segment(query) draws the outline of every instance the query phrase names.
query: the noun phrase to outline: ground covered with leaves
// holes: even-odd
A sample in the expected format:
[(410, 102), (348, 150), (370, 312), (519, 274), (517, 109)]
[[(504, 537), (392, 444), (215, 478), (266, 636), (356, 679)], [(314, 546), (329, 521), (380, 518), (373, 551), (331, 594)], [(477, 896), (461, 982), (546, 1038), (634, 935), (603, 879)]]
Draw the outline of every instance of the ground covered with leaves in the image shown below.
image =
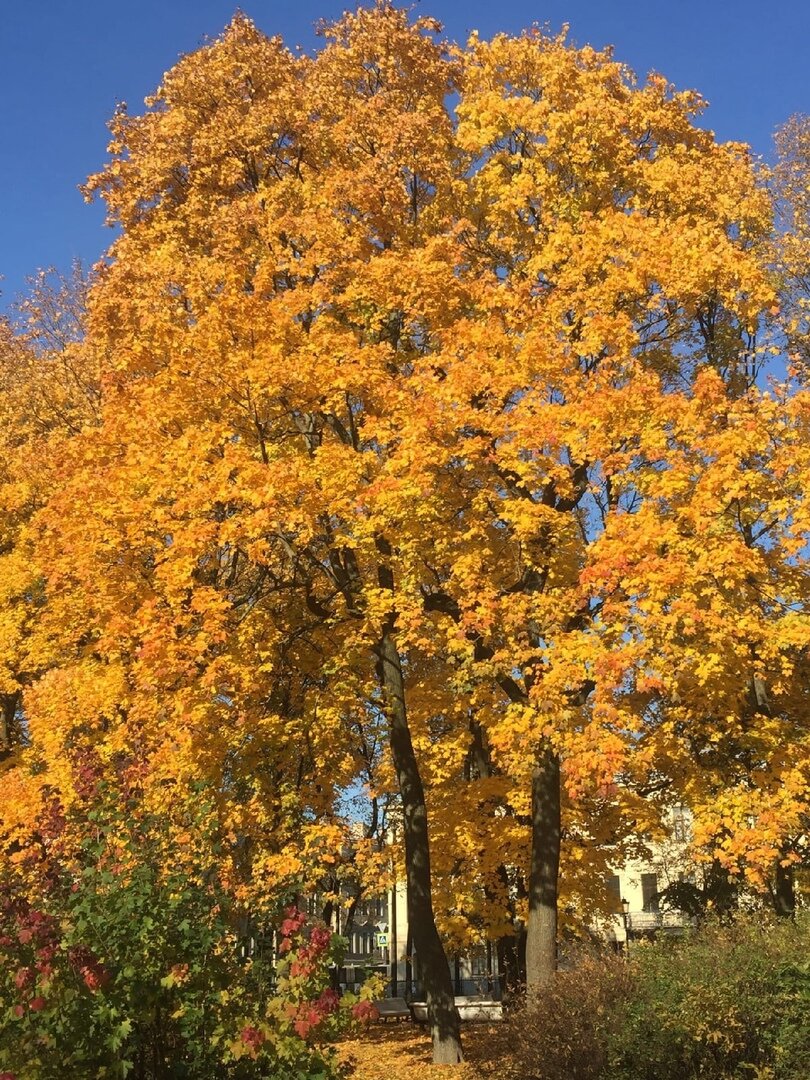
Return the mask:
[(571, 966), (559, 972), (539, 1003), (514, 1011), (500, 1025), (464, 1025), (463, 1039), (466, 1062), (464, 1068), (432, 1067), (430, 1037), (412, 1024), (373, 1024), (356, 1039), (340, 1044), (340, 1058), (352, 1080), (538, 1080), (725, 1080), (746, 1076), (770, 1080), (806, 1080), (810, 1075), (810, 918), (802, 912), (795, 919), (777, 922), (740, 916), (733, 922), (710, 920), (687, 936), (636, 945), (629, 959), (603, 950), (582, 949)]
[(382, 1023), (375, 1024), (355, 1039), (344, 1041), (340, 1047), (340, 1059), (347, 1067), (353, 1080), (426, 1080), (474, 1080), (495, 1075), (497, 1063), (502, 1057), (496, 1025), (477, 1025), (463, 1028), (463, 1039), (467, 1064), (461, 1069), (450, 1066), (432, 1066), (431, 1061), (431, 1042), (428, 1034), (414, 1024), (405, 1022), (396, 1024)]

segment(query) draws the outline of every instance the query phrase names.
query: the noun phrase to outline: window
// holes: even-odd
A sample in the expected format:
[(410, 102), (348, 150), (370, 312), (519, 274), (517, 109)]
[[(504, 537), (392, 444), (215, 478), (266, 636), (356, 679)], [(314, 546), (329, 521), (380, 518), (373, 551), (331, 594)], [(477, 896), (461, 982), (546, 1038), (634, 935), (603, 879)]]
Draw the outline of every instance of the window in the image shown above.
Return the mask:
[(486, 947), (480, 946), (475, 946), (470, 949), (468, 958), (470, 969), (470, 973), (472, 977), (488, 975), (488, 960)]
[(657, 876), (655, 873), (642, 873), (641, 878), (643, 912), (659, 912), (659, 906)]
[(621, 911), (621, 883), (619, 875), (610, 875), (607, 879), (607, 891), (611, 906), (616, 911)]
[(679, 842), (684, 842), (688, 839), (687, 832), (687, 823), (684, 807), (676, 807), (673, 812), (673, 838)]

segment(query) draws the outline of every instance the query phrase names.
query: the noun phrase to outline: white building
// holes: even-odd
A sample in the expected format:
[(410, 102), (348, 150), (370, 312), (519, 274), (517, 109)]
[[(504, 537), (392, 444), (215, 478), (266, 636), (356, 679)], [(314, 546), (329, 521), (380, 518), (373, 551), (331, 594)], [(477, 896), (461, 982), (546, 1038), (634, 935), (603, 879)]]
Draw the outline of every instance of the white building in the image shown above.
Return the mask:
[[(616, 913), (599, 921), (593, 929), (618, 948), (627, 948), (628, 944), (659, 933), (682, 932), (690, 925), (691, 919), (679, 911), (668, 909), (661, 896), (662, 891), (677, 881), (694, 880), (694, 868), (686, 855), (690, 833), (690, 816), (685, 807), (675, 807), (669, 815), (670, 834), (668, 840), (649, 845), (652, 858), (629, 862), (610, 876), (606, 885)], [(336, 908), (332, 921), (333, 930), (348, 938), (348, 947), (338, 981), (348, 988), (371, 972), (384, 974), (387, 981), (386, 996), (411, 998), (419, 993), (419, 970), (409, 931), (405, 882), (398, 882), (383, 893), (358, 900), (349, 925), (345, 909)], [(495, 945), (490, 942), (470, 949), (464, 957), (449, 957), (456, 995), (501, 996), (501, 988)], [(318, 898), (311, 898), (311, 913), (318, 913)]]

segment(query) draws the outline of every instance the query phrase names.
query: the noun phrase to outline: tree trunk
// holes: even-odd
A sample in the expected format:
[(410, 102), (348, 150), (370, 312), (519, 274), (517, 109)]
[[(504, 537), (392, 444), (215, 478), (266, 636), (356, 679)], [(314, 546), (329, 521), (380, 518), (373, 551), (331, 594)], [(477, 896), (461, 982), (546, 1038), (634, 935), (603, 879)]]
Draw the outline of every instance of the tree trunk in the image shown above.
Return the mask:
[(0, 695), (0, 761), (11, 755), (14, 748), (15, 720), (20, 700), (19, 693)]
[(409, 1002), (413, 999), (413, 962), (412, 958), (414, 953), (412, 930), (409, 924), (407, 933), (405, 960), (405, 983), (404, 992), (406, 1000)]
[[(513, 928), (512, 933), (500, 937), (496, 942), (496, 951), (502, 999), (506, 1008), (521, 999), (526, 986), (526, 932), (524, 924), (516, 918), (515, 906), (509, 874), (505, 865), (501, 864), (497, 869), (509, 918)], [(491, 758), (484, 729), (473, 717), (470, 721), (471, 741), (469, 759), (470, 778), (487, 779), (496, 774)], [(485, 884), (484, 893), (491, 903), (496, 899), (493, 889)]]
[(773, 893), (773, 901), (776, 914), (781, 918), (793, 918), (795, 914), (796, 901), (795, 896), (794, 870), (793, 865), (783, 866), (779, 860), (776, 865), (775, 886)]
[(496, 955), (501, 984), (502, 997), (505, 1007), (511, 1007), (522, 999), (526, 977), (526, 931), (522, 924), (514, 924), (514, 932), (499, 938), (496, 942)]
[(527, 996), (530, 1002), (537, 1001), (543, 989), (553, 979), (557, 966), (557, 907), (561, 828), (560, 783), (560, 758), (547, 746), (541, 751), (532, 773), (532, 796), (531, 819), (532, 830), (526, 951), (526, 970)]
[[(424, 790), (409, 730), (401, 662), (393, 634), (393, 616), (386, 623), (378, 648), (378, 654), (390, 725), (390, 746), (402, 801), (404, 831), (408, 921), (426, 995), (428, 1019), (433, 1041), (433, 1063), (438, 1064), (459, 1064), (462, 1060), (459, 1018), (456, 1008), (449, 966), (436, 926), (432, 902), (428, 826)], [(380, 584), (386, 588), (394, 588), (390, 568), (382, 566), (379, 572)]]

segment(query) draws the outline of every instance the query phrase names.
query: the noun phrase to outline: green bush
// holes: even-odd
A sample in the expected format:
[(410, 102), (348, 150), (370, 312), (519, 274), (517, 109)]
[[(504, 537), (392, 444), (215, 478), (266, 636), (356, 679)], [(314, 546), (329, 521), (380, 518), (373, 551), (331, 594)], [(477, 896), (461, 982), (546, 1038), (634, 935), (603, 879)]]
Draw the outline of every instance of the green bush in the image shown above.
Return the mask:
[[(346, 994), (342, 999), (329, 987), (329, 965), (339, 960), (340, 940), (291, 906), (276, 912), (279, 958), (246, 958), (234, 906), (218, 875), (220, 858), (208, 808), (201, 792), (183, 830), (156, 815), (141, 812), (136, 800), (122, 801), (114, 791), (99, 788), (82, 820), (60, 821), (54, 835), (41, 850), (7, 866), (0, 887), (0, 1080), (60, 1080), (64, 1077), (150, 1080), (328, 1080), (335, 1072), (327, 1045), (355, 1019), (361, 1019), (372, 1007)], [(55, 857), (69, 826), (84, 837), (69, 857)]]
[(810, 913), (792, 923), (740, 918), (734, 924), (711, 924), (682, 938), (635, 944), (629, 960), (607, 953), (585, 952), (573, 958), (574, 969), (560, 972), (537, 1006), (524, 1008), (508, 1018), (497, 1035), (502, 1055), (497, 1074), (505, 1080), (808, 1080), (810, 1076)]
[(631, 962), (633, 991), (624, 1005), (622, 1023), (609, 1034), (608, 1074), (616, 1080), (730, 1080), (735, 1077), (762, 1080), (806, 1080), (810, 1075), (810, 921), (805, 916), (794, 923), (773, 923), (762, 920), (742, 920), (726, 925), (710, 925), (683, 939), (636, 946)]

